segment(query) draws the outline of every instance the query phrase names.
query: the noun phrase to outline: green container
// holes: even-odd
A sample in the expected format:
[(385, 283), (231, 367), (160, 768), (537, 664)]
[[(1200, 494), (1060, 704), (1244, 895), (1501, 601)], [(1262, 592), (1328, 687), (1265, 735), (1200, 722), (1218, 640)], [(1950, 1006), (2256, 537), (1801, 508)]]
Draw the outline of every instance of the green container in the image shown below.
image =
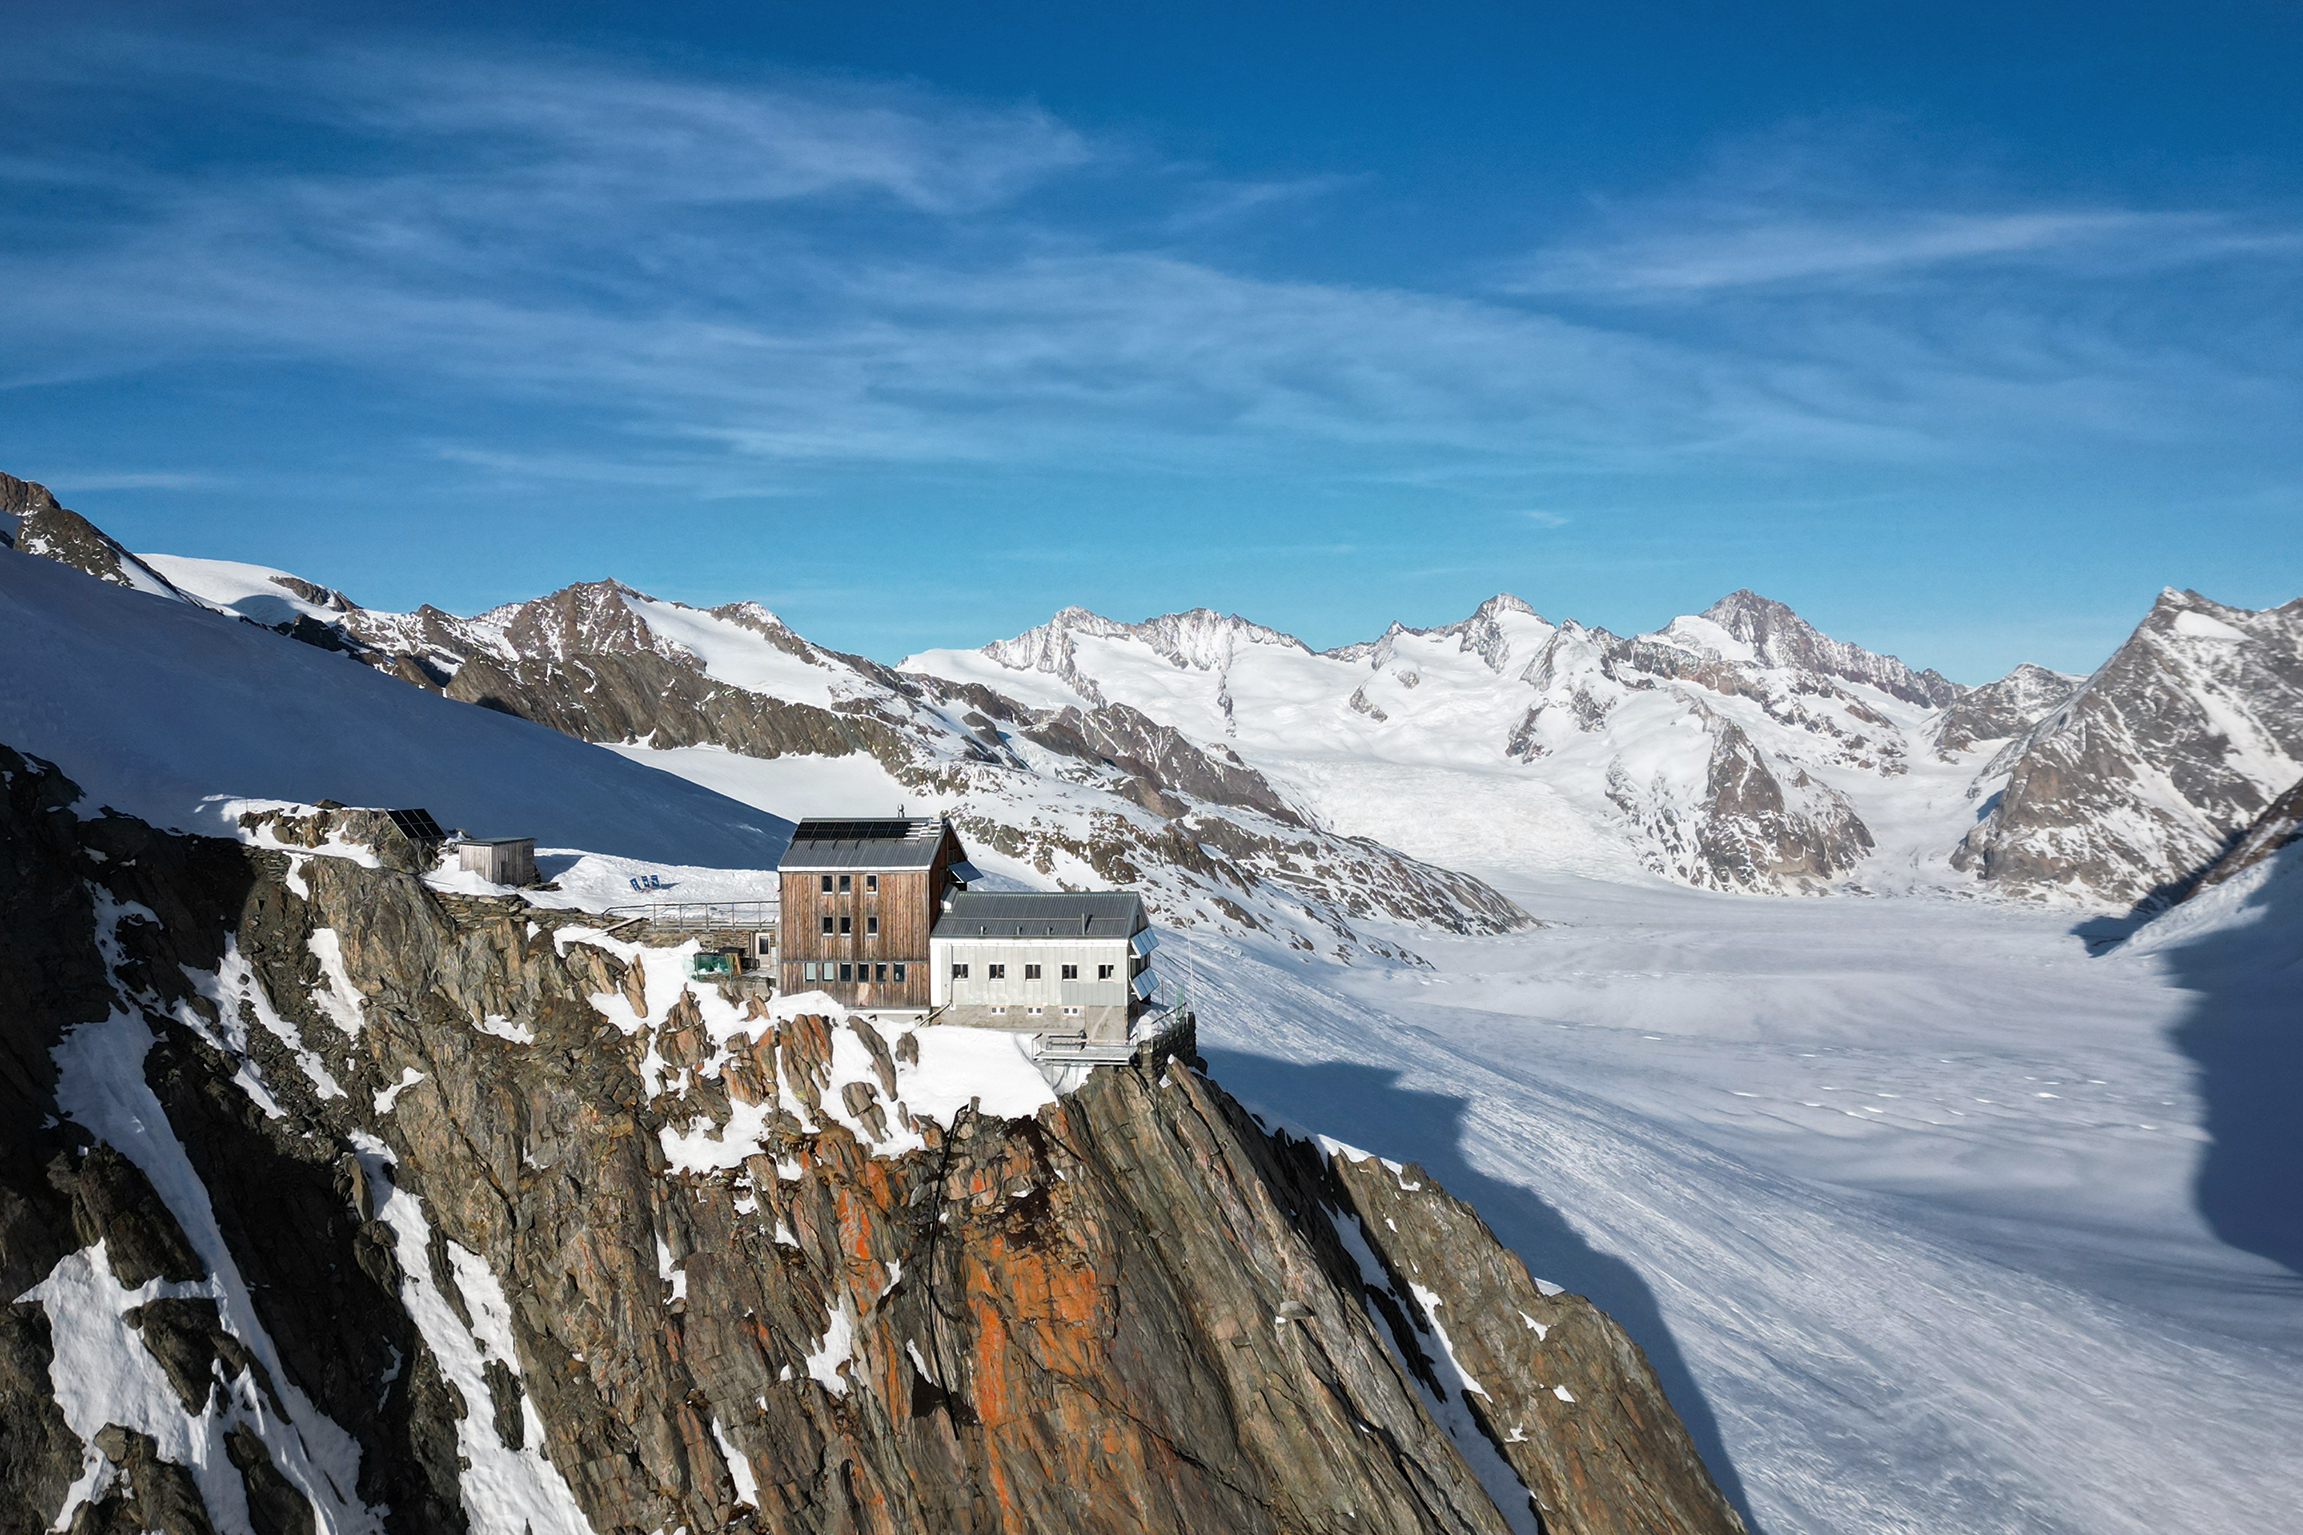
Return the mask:
[(736, 956), (723, 952), (701, 952), (692, 957), (691, 974), (696, 977), (733, 975), (736, 971)]

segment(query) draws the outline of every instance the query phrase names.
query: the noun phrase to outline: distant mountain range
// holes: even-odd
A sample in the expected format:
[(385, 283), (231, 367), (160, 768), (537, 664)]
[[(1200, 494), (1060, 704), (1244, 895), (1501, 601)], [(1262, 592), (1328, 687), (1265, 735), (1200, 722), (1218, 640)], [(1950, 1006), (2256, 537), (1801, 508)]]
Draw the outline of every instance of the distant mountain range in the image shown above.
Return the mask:
[(1642, 636), (1546, 618), (1504, 594), (1462, 620), (1320, 652), (1272, 628), (1202, 609), (1127, 624), (1071, 607), (1027, 633), (975, 649), (931, 650), (890, 666), (813, 645), (756, 602), (696, 610), (602, 580), (464, 618), (430, 607), (388, 614), (283, 570), (127, 550), (32, 483), (0, 476), (13, 544), (117, 584), (246, 619), (427, 689), (553, 727), (774, 810), (799, 758), (840, 767), (857, 791), (945, 808), (1024, 878), (1151, 885), (1165, 920), (1264, 930), (1302, 948), (1383, 944), (1387, 921), (1494, 932), (1528, 919), (1475, 876), (1490, 868), (1551, 866), (1771, 895), (1965, 888), (2098, 910), (2150, 909), (2180, 896), (2303, 777), (2303, 599), (2255, 612), (2168, 589), (2114, 656), (2085, 678), (2028, 665), (1976, 689), (1821, 633), (1786, 606), (1745, 590)]

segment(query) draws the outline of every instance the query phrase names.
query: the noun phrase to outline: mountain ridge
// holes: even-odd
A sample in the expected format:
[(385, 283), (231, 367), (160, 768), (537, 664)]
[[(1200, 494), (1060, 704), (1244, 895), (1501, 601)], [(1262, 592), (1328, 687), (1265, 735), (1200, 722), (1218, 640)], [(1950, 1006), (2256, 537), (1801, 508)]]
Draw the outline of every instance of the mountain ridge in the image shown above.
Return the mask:
[[(1247, 882), (1305, 868), (1274, 837), (1339, 835), (1393, 845), (1426, 865), (1481, 866), (1471, 807), (1493, 796), (1499, 775), (1526, 775), (1579, 867), (1644, 869), (1708, 888), (1784, 894), (1964, 881), (2019, 897), (2119, 908), (2165, 902), (2280, 790), (2300, 748), (2275, 729), (2254, 756), (2198, 721), (2217, 710), (2256, 722), (2295, 706), (2279, 665), (2222, 684), (2196, 666), (2174, 679), (2120, 651), (2084, 680), (2028, 664), (1975, 689), (1824, 634), (1787, 606), (1746, 588), (1636, 637), (1544, 616), (1503, 592), (1459, 620), (1323, 650), (1248, 619), (1200, 607), (1129, 623), (1068, 606), (1042, 624), (974, 651), (924, 651), (891, 666), (817, 647), (756, 602), (689, 609), (604, 578), (460, 619), (435, 608), (380, 614), (289, 573), (129, 554), (158, 581), (174, 568), (226, 613), (292, 615), (270, 626), (425, 687), (698, 772), (706, 765), (678, 754), (712, 746), (760, 760), (867, 758), (907, 793), (930, 799), (1002, 789), (977, 829), (1046, 874), (1067, 860), (1104, 861), (1104, 873), (1196, 862), (1138, 810), (1176, 827), (1219, 863), (1244, 856)], [(2284, 655), (2303, 624), (2303, 600), (2253, 614), (2169, 591), (2152, 610), (2220, 625)], [(2115, 714), (2171, 708), (2196, 718), (2175, 740), (2127, 731), (2080, 771), (2059, 758)], [(1374, 786), (1396, 773), (1453, 775), (1451, 829), (1423, 825)], [(1112, 794), (1123, 806), (1059, 834), (1031, 830), (1026, 801), (1076, 788)], [(93, 530), (42, 552), (119, 583), (112, 543)], [(2153, 809), (2103, 783), (2144, 781), (2170, 748), (2183, 760)], [(27, 481), (7, 495), (53, 520), (53, 498)], [(1375, 885), (1429, 883), (1402, 864)], [(1414, 894), (1401, 909), (1427, 914), (1447, 904)], [(1363, 915), (1388, 909), (1382, 897), (1342, 902)], [(766, 647), (743, 656), (731, 628)]]

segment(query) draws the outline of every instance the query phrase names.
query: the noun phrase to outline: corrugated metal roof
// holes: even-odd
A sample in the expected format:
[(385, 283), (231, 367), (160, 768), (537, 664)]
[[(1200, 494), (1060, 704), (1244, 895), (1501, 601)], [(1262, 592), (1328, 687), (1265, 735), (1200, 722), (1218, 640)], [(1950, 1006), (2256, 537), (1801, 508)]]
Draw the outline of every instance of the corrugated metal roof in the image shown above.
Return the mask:
[(1093, 938), (1124, 939), (1147, 923), (1141, 895), (1130, 892), (1094, 892), (1062, 893), (966, 891), (951, 896), (950, 909), (939, 914), (930, 936), (943, 939), (997, 938), (1032, 940)]
[(777, 868), (784, 871), (928, 869), (933, 863), (946, 825), (940, 818), (882, 819), (847, 819), (813, 818), (800, 821)]

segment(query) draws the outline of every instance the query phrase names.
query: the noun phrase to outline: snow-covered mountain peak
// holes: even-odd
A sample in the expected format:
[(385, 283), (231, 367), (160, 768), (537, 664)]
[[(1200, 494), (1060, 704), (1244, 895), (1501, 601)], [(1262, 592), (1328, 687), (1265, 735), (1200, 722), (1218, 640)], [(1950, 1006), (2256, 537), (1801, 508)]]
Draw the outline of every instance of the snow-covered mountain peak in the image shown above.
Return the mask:
[(1746, 589), (1737, 589), (1697, 616), (1703, 628), (1684, 618), (1676, 620), (1661, 633), (1694, 639), (1717, 630), (1745, 649), (1739, 656), (1713, 639), (1710, 647), (1724, 659), (1742, 660), (1870, 685), (1905, 701), (1939, 708), (1951, 704), (1964, 689), (1932, 670), (1915, 671), (1897, 657), (1879, 654), (1823, 634), (1787, 605)]
[[(1107, 702), (1090, 667), (1081, 664), (1081, 642), (1102, 642), (1124, 651), (1135, 648), (1177, 670), (1223, 674), (1243, 647), (1268, 647), (1308, 655), (1310, 649), (1292, 635), (1204, 607), (1160, 615), (1135, 624), (1112, 620), (1080, 606), (1062, 608), (1047, 622), (1014, 637), (983, 646), (979, 654), (1012, 671), (1041, 673), (1059, 679), (1080, 701), (1093, 706)], [(924, 655), (899, 663), (906, 670), (931, 660)]]
[(2168, 588), (2111, 659), (1986, 767), (1985, 779), (2006, 778), (1952, 861), (2006, 888), (2093, 902), (2107, 898), (2148, 907), (2178, 894), (2303, 773), (2303, 600), (2256, 611), (2222, 605), (2193, 591)]
[(1523, 668), (1550, 637), (1554, 627), (1529, 604), (1512, 594), (1500, 593), (1483, 601), (1469, 617), (1444, 625), (1425, 628), (1410, 627), (1394, 621), (1378, 639), (1345, 645), (1320, 653), (1329, 658), (1350, 662), (1370, 662), (1379, 669), (1395, 660), (1402, 639), (1453, 641), (1456, 652), (1478, 656), (1490, 671), (1500, 675), (1516, 663)]
[(634, 604), (655, 605), (655, 599), (613, 579), (572, 584), (546, 596), (482, 614), (474, 623), (499, 631), (504, 644), (517, 655), (563, 659), (571, 655), (594, 653), (621, 654), (647, 650), (674, 660), (693, 659), (692, 651), (657, 634)]
[(1945, 758), (1983, 742), (2019, 737), (2064, 705), (2086, 680), (2025, 661), (1998, 680), (1969, 690), (1940, 714), (1935, 723), (1936, 745)]

